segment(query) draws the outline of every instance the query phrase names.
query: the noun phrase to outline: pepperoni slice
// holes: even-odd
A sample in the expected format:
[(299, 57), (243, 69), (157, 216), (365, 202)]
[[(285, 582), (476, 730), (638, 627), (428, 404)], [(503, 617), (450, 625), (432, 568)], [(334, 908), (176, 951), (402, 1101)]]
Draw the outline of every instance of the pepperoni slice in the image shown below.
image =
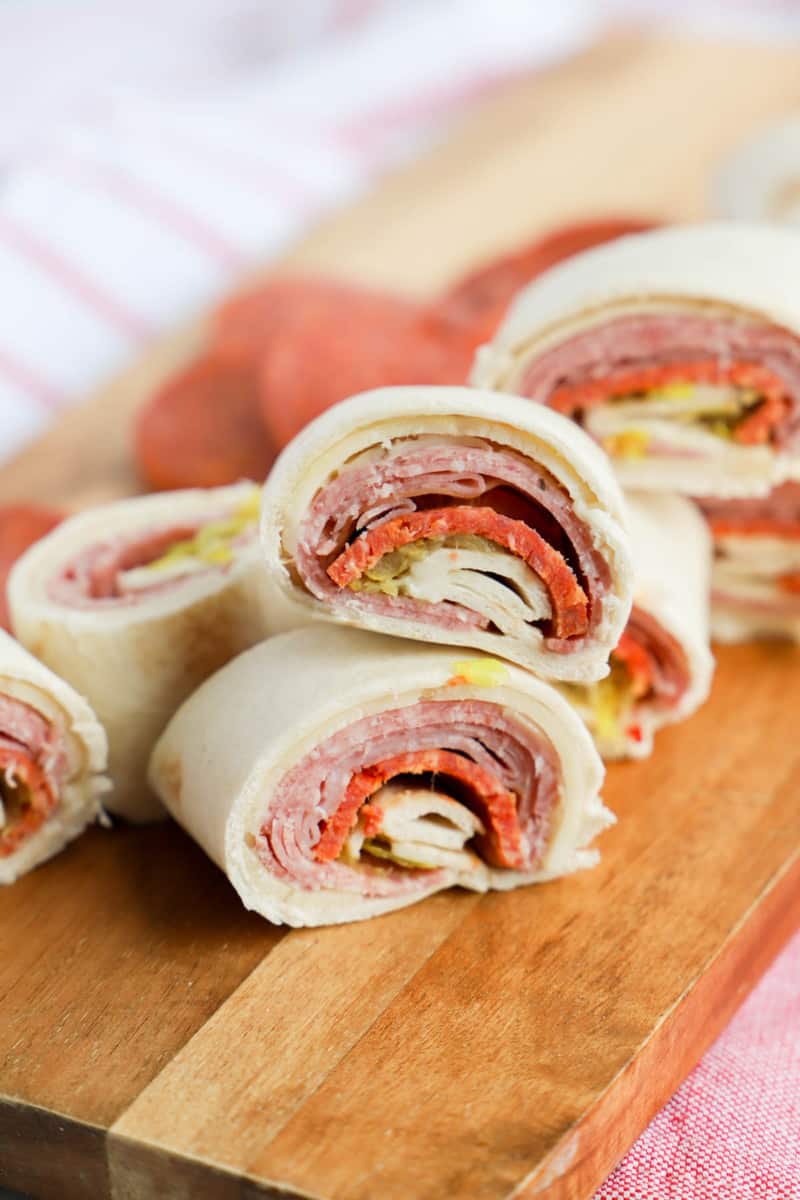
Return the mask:
[(274, 459), (274, 450), (260, 419), (257, 378), (252, 365), (212, 350), (173, 377), (151, 397), (139, 414), (135, 427), (135, 451), (139, 471), (150, 487), (161, 490), (191, 487), (215, 487), (247, 479), (263, 481)]
[(800, 521), (789, 523), (783, 520), (766, 516), (747, 518), (716, 516), (707, 519), (711, 531), (715, 539), (731, 536), (775, 537), (782, 539), (800, 539)]
[(552, 635), (561, 638), (586, 635), (589, 624), (589, 608), (587, 596), (564, 557), (539, 534), (524, 522), (504, 516), (492, 508), (475, 506), (452, 506), (444, 508), (435, 508), (403, 514), (362, 533), (327, 567), (327, 575), (342, 589), (360, 577), (386, 554), (403, 546), (425, 538), (442, 538), (455, 533), (466, 533), (484, 537), (510, 550), (525, 561), (542, 580), (550, 597), (553, 611)]
[(52, 508), (27, 504), (19, 504), (0, 507), (0, 627), (11, 630), (6, 594), (6, 582), (14, 562), (34, 543), (60, 523), (64, 516), (62, 512)]
[(516, 293), (547, 269), (576, 254), (624, 235), (643, 232), (656, 227), (656, 222), (636, 217), (609, 217), (565, 225), (487, 264), (464, 277), (449, 289), (435, 307), (439, 314), (450, 320), (467, 326), (472, 330), (474, 343), (491, 340)]
[(800, 571), (795, 571), (783, 575), (777, 580), (779, 589), (787, 593), (795, 595), (800, 595)]
[(769, 440), (772, 430), (782, 422), (791, 404), (782, 379), (775, 372), (758, 364), (744, 362), (724, 364), (715, 360), (705, 360), (682, 364), (678, 363), (648, 367), (614, 373), (578, 384), (559, 387), (548, 398), (548, 405), (567, 415), (603, 402), (613, 397), (641, 393), (675, 384), (694, 383), (731, 386), (757, 391), (762, 398), (756, 407), (739, 421), (733, 432), (734, 441), (747, 445), (763, 444)]
[(348, 299), (343, 293), (324, 313), (321, 303), (284, 312), (262, 351), (259, 374), (262, 418), (276, 445), (283, 446), (309, 422), (337, 402), (366, 390), (384, 386), (410, 384), (464, 384), (469, 374), (475, 347), (464, 331), (429, 315), (426, 311), (394, 297), (351, 293)]
[(24, 842), (43, 825), (58, 804), (58, 797), (43, 771), (23, 748), (15, 746), (9, 742), (0, 746), (0, 776), (7, 774), (26, 789), (27, 801), (23, 809), (12, 820), (8, 819), (11, 814), (6, 814), (7, 822), (0, 831), (0, 858), (10, 856)]
[(330, 862), (338, 856), (349, 832), (356, 825), (361, 805), (387, 781), (400, 775), (427, 773), (456, 780), (467, 790), (471, 803), (478, 811), (488, 831), (480, 847), (483, 858), (493, 866), (524, 869), (525, 858), (515, 796), (504, 788), (492, 774), (464, 755), (445, 750), (427, 749), (402, 753), (363, 769), (351, 778), (343, 801), (336, 812), (323, 826), (320, 839), (313, 851), (318, 862)]
[(355, 285), (318, 277), (290, 276), (271, 279), (251, 290), (233, 296), (219, 308), (213, 318), (210, 337), (212, 347), (223, 355), (256, 363), (283, 334), (284, 327), (301, 326), (304, 330), (323, 329), (328, 321), (344, 311), (356, 327), (374, 311), (392, 325), (399, 320), (414, 320), (419, 309), (411, 300)]
[(643, 645), (628, 632), (624, 632), (613, 652), (613, 657), (621, 662), (625, 667), (632, 682), (634, 698), (640, 698), (646, 695), (651, 691), (653, 682), (653, 662), (651, 656)]
[(649, 613), (634, 604), (626, 628), (612, 654), (612, 659), (625, 667), (631, 682), (633, 698), (636, 702), (645, 698), (664, 705), (676, 705), (690, 685), (690, 670), (683, 646)]

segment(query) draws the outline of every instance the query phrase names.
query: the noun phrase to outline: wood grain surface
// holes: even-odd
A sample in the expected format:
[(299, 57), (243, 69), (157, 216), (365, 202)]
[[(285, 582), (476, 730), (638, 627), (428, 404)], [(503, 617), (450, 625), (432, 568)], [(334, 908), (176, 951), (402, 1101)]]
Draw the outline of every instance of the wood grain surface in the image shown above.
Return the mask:
[[(590, 874), (504, 895), (446, 894), (368, 924), (286, 933), (245, 912), (222, 876), (174, 825), (90, 832), (51, 863), (0, 894), (0, 1183), (61, 1200), (309, 1196), (332, 1200), (585, 1200), (706, 1049), (797, 924), (800, 904), (800, 751), (795, 715), (800, 707), (800, 651), (761, 646), (721, 651), (712, 700), (692, 721), (661, 734), (652, 760), (611, 769), (605, 796), (621, 822), (602, 838), (603, 863)], [(765, 120), (800, 107), (800, 55), (794, 51), (618, 37), (545, 74), (517, 82), (474, 115), (443, 145), (316, 230), (284, 263), (428, 294), (475, 261), (561, 220), (622, 210), (674, 220), (702, 215), (716, 159)], [(202, 315), (93, 398), (0, 473), (0, 498), (33, 498), (79, 506), (138, 489), (127, 442), (131, 414), (156, 381), (191, 354), (202, 334)]]

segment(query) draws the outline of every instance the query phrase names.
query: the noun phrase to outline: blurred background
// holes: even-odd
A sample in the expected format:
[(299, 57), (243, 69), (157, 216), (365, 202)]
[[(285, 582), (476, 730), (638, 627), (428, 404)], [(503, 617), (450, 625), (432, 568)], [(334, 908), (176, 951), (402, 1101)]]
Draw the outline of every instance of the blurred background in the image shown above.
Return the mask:
[(472, 106), (521, 74), (539, 71), (579, 51), (613, 27), (661, 24), (706, 35), (782, 41), (800, 36), (800, 5), (790, 0), (728, 3), (564, 0), (554, 4), (507, 0), (272, 0), (0, 0), (0, 460), (13, 454), (65, 407), (137, 356), (149, 341), (230, 287), (254, 261), (274, 257), (324, 214), (372, 185), (377, 177), (442, 137)]

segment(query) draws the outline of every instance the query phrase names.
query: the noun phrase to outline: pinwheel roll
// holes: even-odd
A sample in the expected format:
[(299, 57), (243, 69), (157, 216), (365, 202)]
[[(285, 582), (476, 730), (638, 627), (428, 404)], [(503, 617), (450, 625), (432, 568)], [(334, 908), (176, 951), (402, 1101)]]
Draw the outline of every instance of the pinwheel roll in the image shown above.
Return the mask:
[(622, 520), (622, 497), (604, 456), (569, 420), (517, 398), (462, 388), (410, 387), (367, 392), (332, 408), (303, 431), (282, 454), (265, 486), (261, 533), (267, 573), (270, 618), (275, 630), (323, 619), (406, 637), (479, 648), (530, 668), (545, 678), (592, 681), (608, 673), (607, 659), (624, 627), (631, 603), (632, 571)]
[(742, 642), (764, 637), (788, 638), (800, 643), (800, 482), (786, 482), (764, 499), (729, 501), (704, 500), (702, 505), (713, 537), (714, 557), (712, 576), (712, 634), (718, 640), (724, 642)]
[(627, 237), (580, 255), (546, 273), (520, 294), (493, 342), (479, 350), (472, 376), (475, 385), (514, 392), (554, 408), (582, 425), (610, 454), (622, 484), (633, 489), (675, 491), (694, 496), (763, 495), (788, 473), (788, 456), (799, 448), (800, 430), (800, 235), (791, 229), (744, 224), (720, 223), (655, 231)]
[(654, 735), (660, 727), (686, 718), (707, 699), (713, 672), (713, 660), (709, 646), (709, 598), (711, 551), (709, 533), (700, 514), (691, 502), (677, 495), (628, 494), (628, 527), (632, 541), (636, 578), (633, 607), (626, 629), (612, 655), (610, 675), (592, 686), (568, 686), (565, 690), (588, 725), (602, 756), (607, 759), (647, 757), (652, 751)]
[(127, 500), (74, 516), (36, 544), (16, 563), (9, 580), (9, 600), (15, 634), (35, 655), (86, 696), (109, 736), (109, 772), (114, 787), (105, 804), (114, 813), (136, 821), (155, 819), (164, 812), (146, 785), (146, 767), (153, 745), (179, 704), (212, 672), (263, 636), (258, 587), (259, 567), (257, 528), (260, 494), (254, 484), (242, 484), (227, 488), (186, 491)]
[(0, 884), (7, 884), (57, 853), (101, 814), (100, 801), (109, 784), (103, 774), (106, 764), (107, 747), (105, 733), (85, 700), (27, 652), (5, 632), (0, 629)]
[(154, 749), (150, 780), (172, 814), (225, 872), (245, 904), (277, 924), (318, 925), (362, 919), (404, 906), (454, 884), (481, 891), (543, 881), (593, 864), (598, 856), (588, 845), (613, 819), (599, 800), (603, 766), (578, 715), (553, 687), (489, 656), (463, 658), (453, 649), (424, 647), (359, 631), (318, 626), (275, 637), (239, 657), (208, 681), (183, 705)]

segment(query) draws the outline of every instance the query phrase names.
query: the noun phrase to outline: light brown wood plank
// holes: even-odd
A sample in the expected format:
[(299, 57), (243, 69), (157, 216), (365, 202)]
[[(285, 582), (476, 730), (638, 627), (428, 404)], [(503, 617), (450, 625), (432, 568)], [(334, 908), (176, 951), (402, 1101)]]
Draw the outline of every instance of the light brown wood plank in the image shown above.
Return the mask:
[[(427, 904), (363, 924), (291, 933), (177, 1056), (151, 1089), (146, 1089), (114, 1126), (111, 1147), (112, 1175), (124, 1195), (131, 1186), (130, 1154), (117, 1154), (117, 1140), (154, 1142), (194, 1157), (216, 1158), (219, 1165), (239, 1167), (258, 1156), (264, 1143), (276, 1135), (387, 1008), (398, 993), (477, 906), (477, 896), (449, 894), (435, 897)], [(176, 1098), (196, 1093), (198, 1078), (205, 1082), (197, 1103), (178, 1104)], [(222, 1145), (236, 1146), (235, 1163), (215, 1156)], [(168, 1109), (172, 1113), (168, 1126), (163, 1118)], [(149, 1183), (148, 1166), (144, 1165), (144, 1179)], [(207, 1103), (212, 1093), (220, 1103)]]
[(282, 932), (244, 911), (222, 875), (172, 822), (144, 829), (92, 830), (41, 870), (0, 891), (0, 920), (5, 948), (0, 963), (0, 1095), (16, 1103), (24, 1101), (106, 1128), (282, 937)]

